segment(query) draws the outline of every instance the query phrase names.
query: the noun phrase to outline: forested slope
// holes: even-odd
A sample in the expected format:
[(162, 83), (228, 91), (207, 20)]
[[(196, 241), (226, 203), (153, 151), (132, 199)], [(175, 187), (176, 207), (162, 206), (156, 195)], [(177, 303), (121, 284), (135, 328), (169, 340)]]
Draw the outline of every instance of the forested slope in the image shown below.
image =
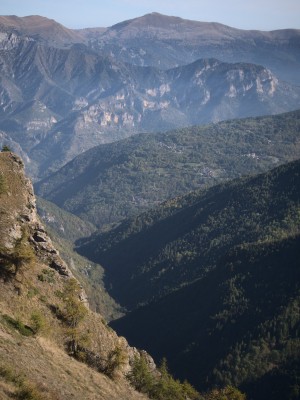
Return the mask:
[(173, 199), (152, 210), (125, 222), (111, 231), (99, 235), (95, 234), (81, 243), (79, 251), (100, 263), (105, 269), (107, 286), (121, 304), (131, 309), (165, 295), (206, 275), (208, 271), (214, 269), (220, 257), (236, 246), (247, 243), (264, 242), (281, 239), (299, 231), (300, 161), (298, 160), (260, 175), (239, 179), (213, 187), (204, 191), (195, 191), (186, 196)]
[(263, 172), (276, 166), (300, 158), (300, 110), (295, 112), (272, 116), (235, 120), (204, 126), (197, 126), (164, 133), (138, 135), (126, 140), (111, 144), (96, 147), (80, 155), (57, 172), (36, 185), (39, 195), (55, 203), (61, 207), (101, 227), (106, 224), (114, 223), (142, 212), (157, 205), (163, 201), (199, 188), (205, 188), (222, 181), (245, 175)]

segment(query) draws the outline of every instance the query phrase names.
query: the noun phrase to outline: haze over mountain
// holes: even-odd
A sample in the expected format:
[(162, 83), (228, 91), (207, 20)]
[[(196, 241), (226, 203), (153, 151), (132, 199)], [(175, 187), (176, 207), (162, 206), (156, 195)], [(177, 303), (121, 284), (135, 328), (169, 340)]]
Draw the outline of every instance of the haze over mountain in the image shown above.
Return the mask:
[[(143, 67), (123, 62), (119, 55), (114, 55), (114, 43), (102, 44), (115, 39), (119, 44), (118, 31), (123, 38), (132, 38), (138, 31), (135, 26), (151, 26), (150, 32), (160, 27), (162, 22), (170, 21), (163, 26), (170, 28), (170, 38), (175, 26), (172, 18), (152, 15), (112, 27), (110, 33), (104, 32), (100, 50), (94, 50), (83, 44), (80, 33), (70, 31), (55, 22), (39, 17), (18, 18), (14, 17), (2, 17), (0, 51), (2, 61), (1, 66), (0, 94), (1, 106), (0, 112), (1, 142), (6, 142), (23, 156), (32, 175), (37, 178), (57, 169), (80, 153), (96, 145), (114, 141), (139, 132), (150, 132), (238, 117), (278, 113), (299, 108), (300, 100), (300, 88), (290, 83), (283, 82), (266, 67), (252, 64), (250, 56), (243, 62), (227, 63), (210, 57), (217, 55), (211, 49), (216, 48), (215, 38), (222, 32), (220, 42), (224, 46), (225, 32), (230, 28), (211, 25), (204, 30), (210, 33), (200, 43), (212, 42), (206, 53), (201, 51), (191, 60), (184, 56), (185, 63), (193, 63), (166, 70), (160, 68), (159, 59), (152, 66)], [(280, 43), (297, 58), (298, 31), (285, 32), (268, 34), (281, 50)], [(187, 30), (202, 32), (197, 23), (186, 21), (176, 21)], [(289, 66), (293, 65), (292, 56), (280, 50), (289, 61), (286, 65), (289, 76), (293, 75)], [(160, 30), (154, 35), (161, 44)], [(260, 44), (256, 44), (260, 52), (267, 53)], [(166, 54), (172, 53), (163, 46), (161, 51)], [(251, 49), (244, 42), (240, 45), (247, 49)], [(163, 38), (169, 35), (165, 27)], [(146, 49), (150, 46), (150, 42), (145, 42)], [(70, 47), (73, 41), (78, 43)], [(194, 53), (188, 47), (187, 52)], [(54, 30), (55, 35), (48, 34)], [(187, 43), (194, 42), (188, 38)]]
[(244, 62), (264, 65), (269, 68), (282, 79), (292, 83), (300, 84), (299, 70), (300, 64), (300, 31), (293, 29), (280, 30), (268, 32), (236, 29), (222, 24), (186, 20), (181, 18), (168, 16), (157, 13), (152, 13), (141, 17), (119, 23), (107, 29), (101, 36), (97, 34), (94, 38), (90, 40), (90, 44), (93, 48), (110, 53), (116, 59), (142, 66), (158, 66), (165, 69), (193, 62), (198, 59), (215, 57), (224, 62)]
[(34, 16), (21, 17), (13, 16), (0, 16), (0, 31), (9, 34), (18, 34), (22, 36), (32, 37), (34, 39), (40, 42), (63, 47), (69, 46), (73, 44), (82, 42), (82, 36), (51, 19), (37, 15)]
[(74, 213), (84, 219), (96, 224), (101, 228), (106, 224), (114, 223), (148, 209), (165, 200), (198, 188), (211, 186), (219, 182), (240, 176), (265, 171), (276, 165), (300, 158), (299, 130), (300, 126), (300, 112), (297, 111), (275, 116), (233, 120), (205, 126), (189, 128), (157, 134), (141, 134), (119, 142), (96, 147), (80, 155), (54, 174), (36, 184), (36, 189), (39, 194), (70, 212)]

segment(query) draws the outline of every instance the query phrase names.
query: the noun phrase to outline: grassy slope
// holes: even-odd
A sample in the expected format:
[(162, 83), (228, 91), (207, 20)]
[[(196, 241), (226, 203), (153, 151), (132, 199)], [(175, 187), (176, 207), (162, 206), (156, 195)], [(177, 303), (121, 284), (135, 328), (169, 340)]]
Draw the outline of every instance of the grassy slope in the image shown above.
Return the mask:
[[(122, 377), (116, 382), (70, 357), (67, 351), (71, 335), (76, 334), (76, 340), (91, 351), (100, 354), (100, 358), (104, 364), (108, 362), (110, 352), (115, 350), (117, 345), (127, 352), (128, 346), (125, 340), (118, 337), (106, 324), (101, 316), (88, 310), (79, 301), (79, 292), (75, 292), (72, 309), (78, 317), (81, 311), (84, 317), (82, 321), (72, 325), (67, 323), (67, 318), (72, 320), (72, 312), (68, 311), (70, 298), (63, 295), (71, 280), (50, 267), (53, 253), (42, 251), (32, 239), (36, 222), (28, 217), (33, 207), (29, 183), (23, 172), (22, 162), (11, 153), (0, 153), (0, 174), (2, 178), (0, 194), (0, 322), (0, 397), (4, 399), (20, 390), (20, 373), (35, 394), (34, 398), (28, 394), (22, 397), (19, 391), (18, 399), (44, 400), (93, 399), (143, 399), (143, 396), (133, 391)], [(21, 232), (25, 232), (21, 239), (17, 239)], [(34, 321), (39, 321), (37, 326)]]
[[(30, 338), (25, 338), (16, 332), (10, 331), (0, 323), (0, 347), (1, 351), (0, 362), (0, 366), (11, 371), (16, 375), (20, 374), (27, 379), (28, 382), (38, 388), (41, 396), (38, 400), (69, 400), (77, 399), (98, 400), (141, 399), (146, 399), (146, 397), (133, 391), (126, 382), (120, 382), (117, 384), (107, 377), (93, 370), (84, 364), (75, 360), (67, 355), (62, 349), (58, 347), (50, 340), (44, 337)], [(13, 395), (18, 390), (18, 386), (9, 382), (4, 377), (0, 377), (0, 396), (2, 400), (11, 399)], [(10, 393), (9, 397), (6, 392)]]
[(201, 127), (193, 127), (161, 134), (139, 135), (120, 142), (94, 148), (77, 157), (52, 176), (40, 182), (36, 186), (39, 195), (52, 201), (61, 207), (101, 227), (142, 212), (166, 200), (198, 188), (204, 188), (225, 180), (252, 173), (263, 172), (277, 165), (299, 158), (300, 152), (299, 130), (300, 122), (300, 111), (275, 116), (228, 121)]

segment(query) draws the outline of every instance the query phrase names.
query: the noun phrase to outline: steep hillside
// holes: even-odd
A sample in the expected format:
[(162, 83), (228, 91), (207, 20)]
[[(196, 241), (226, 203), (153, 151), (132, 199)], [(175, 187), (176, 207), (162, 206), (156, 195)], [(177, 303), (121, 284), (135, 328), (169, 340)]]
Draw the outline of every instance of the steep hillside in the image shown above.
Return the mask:
[[(136, 350), (129, 348), (125, 339), (117, 336), (113, 331), (108, 329), (101, 316), (89, 311), (84, 293), (68, 267), (61, 259), (36, 216), (35, 201), (31, 184), (24, 175), (22, 161), (11, 153), (0, 153), (0, 205), (1, 209), (0, 236), (0, 296), (1, 300), (0, 321), (0, 398), (15, 394), (17, 399), (96, 399), (140, 399), (145, 398), (132, 390), (122, 376), (129, 366), (129, 360), (135, 358)], [(117, 348), (123, 355), (123, 361), (113, 367), (113, 355)], [(109, 370), (120, 377), (116, 383), (104, 375)], [(74, 359), (94, 363), (94, 369)]]
[(85, 254), (89, 254), (105, 267), (107, 288), (130, 312), (124, 317), (110, 324), (121, 334), (125, 334), (131, 344), (145, 348), (158, 359), (166, 355), (173, 371), (182, 379), (187, 378), (201, 390), (216, 385), (233, 384), (244, 390), (251, 399), (262, 400), (268, 395), (273, 399), (292, 399), (298, 389), (300, 348), (299, 339), (300, 272), (299, 267), (300, 245), (299, 217), (300, 191), (300, 161), (298, 160), (257, 176), (240, 179), (174, 199), (153, 210), (125, 222), (110, 232), (90, 238), (79, 250)]
[(96, 231), (96, 227), (92, 223), (84, 221), (75, 215), (68, 212), (60, 208), (54, 204), (40, 197), (36, 196), (37, 202), (37, 210), (40, 217), (44, 224), (48, 227), (58, 236), (63, 239), (66, 239), (73, 243), (78, 239), (91, 235), (92, 233)]
[(234, 120), (206, 126), (189, 128), (160, 134), (139, 135), (117, 143), (97, 147), (79, 156), (69, 163), (55, 174), (37, 184), (36, 189), (39, 194), (57, 204), (61, 207), (101, 227), (105, 224), (113, 223), (146, 210), (165, 200), (198, 188), (204, 188), (225, 180), (252, 173), (265, 171), (279, 164), (299, 158), (300, 152), (299, 132), (300, 128), (300, 111), (270, 117), (254, 118), (242, 120)]
[(74, 215), (69, 213), (58, 207), (54, 204), (37, 196), (37, 210), (40, 217), (47, 229), (47, 231), (55, 246), (59, 251), (61, 256), (66, 263), (72, 266), (74, 274), (78, 277), (88, 296), (90, 308), (101, 314), (108, 321), (115, 319), (123, 315), (122, 311), (116, 302), (109, 295), (105, 289), (103, 281), (104, 271), (102, 266), (92, 262), (74, 251), (74, 242), (83, 237), (88, 236), (97, 229), (90, 223), (84, 221)]
[[(188, 383), (175, 380), (168, 371), (165, 361), (158, 369), (149, 354), (142, 350), (130, 347), (124, 337), (120, 337), (107, 325), (102, 316), (91, 311), (84, 291), (66, 263), (62, 260), (37, 216), (32, 185), (25, 175), (21, 159), (4, 148), (0, 155), (0, 344), (0, 397), (4, 399), (13, 398), (20, 400), (54, 400), (85, 399), (94, 400), (131, 399), (147, 399), (147, 393), (153, 400), (200, 400), (200, 394)], [(244, 398), (237, 390), (224, 387), (223, 391), (236, 393)], [(207, 399), (212, 399), (209, 392)]]
[(274, 114), (293, 110), (300, 107), (300, 88), (293, 84), (289, 84), (279, 79), (268, 69), (264, 66), (241, 62), (227, 63), (211, 58), (197, 60), (190, 64), (166, 70), (150, 67), (133, 66), (105, 56), (105, 52), (97, 53), (81, 43), (64, 48), (9, 29), (0, 25), (0, 54), (1, 58), (0, 75), (0, 124), (1, 128), (0, 139), (9, 140), (8, 144), (16, 151), (21, 151), (27, 155), (24, 159), (31, 175), (37, 178), (57, 169), (80, 153), (94, 146), (124, 138), (140, 132), (152, 132), (240, 117)]
[(231, 249), (242, 244), (280, 239), (299, 232), (299, 176), (300, 162), (299, 160), (257, 176), (240, 179), (213, 187), (207, 190), (192, 192), (187, 196), (176, 198), (135, 218), (128, 220), (109, 232), (92, 236), (79, 250), (104, 266), (107, 286), (120, 304), (132, 310), (141, 304), (148, 303), (184, 286), (191, 284), (214, 269), (219, 259)]
[(50, 227), (46, 224), (46, 228), (56, 249), (58, 250), (61, 257), (67, 264), (71, 266), (74, 274), (80, 282), (86, 293), (89, 300), (90, 309), (101, 314), (107, 323), (112, 320), (119, 318), (124, 314), (122, 307), (109, 295), (105, 287), (104, 280), (105, 271), (101, 265), (93, 262), (87, 258), (78, 254), (74, 248), (74, 244), (68, 240), (61, 237)]
[(300, 304), (300, 271), (299, 267), (300, 247), (300, 235), (288, 239), (245, 245), (235, 248), (219, 259), (217, 268), (205, 278), (168, 296), (150, 305), (141, 308), (118, 321), (114, 321), (112, 325), (119, 333), (127, 336), (131, 344), (145, 348), (159, 359), (163, 355), (167, 357), (173, 371), (181, 378), (187, 378), (200, 389), (206, 388), (213, 384), (233, 384), (242, 388), (250, 399), (261, 400), (268, 398), (275, 400), (284, 399), (288, 400), (297, 398), (300, 373), (299, 367), (300, 359), (299, 332), (300, 326), (299, 310)]

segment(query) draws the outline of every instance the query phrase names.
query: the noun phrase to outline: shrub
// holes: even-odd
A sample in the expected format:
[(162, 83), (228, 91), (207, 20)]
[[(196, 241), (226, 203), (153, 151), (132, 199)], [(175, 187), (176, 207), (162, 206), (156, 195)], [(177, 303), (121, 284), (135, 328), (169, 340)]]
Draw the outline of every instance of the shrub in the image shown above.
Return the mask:
[(11, 148), (10, 150), (9, 146), (5, 145), (4, 144), (1, 151), (4, 152), (11, 152)]
[(44, 316), (38, 311), (36, 311), (31, 314), (31, 327), (34, 333), (35, 334), (39, 333), (45, 329), (46, 325), (46, 320)]
[(182, 383), (178, 380), (174, 379), (168, 370), (166, 359), (163, 359), (159, 370), (159, 374), (154, 374), (150, 369), (145, 358), (143, 356), (135, 358), (132, 369), (127, 376), (130, 382), (135, 388), (135, 389), (148, 395), (151, 399), (160, 400), (193, 400), (200, 399), (200, 394), (187, 382)]
[(237, 388), (230, 386), (226, 386), (225, 388), (219, 389), (214, 389), (208, 393), (205, 397), (205, 400), (246, 400), (246, 398), (245, 394), (241, 393)]
[(7, 324), (11, 327), (15, 329), (21, 334), (24, 336), (32, 336), (33, 334), (33, 330), (29, 327), (23, 324), (19, 319), (15, 320), (15, 319), (7, 315), (3, 315), (3, 317)]
[(154, 378), (144, 357), (140, 355), (140, 357), (136, 356), (134, 360), (133, 365), (131, 371), (127, 374), (127, 378), (134, 387), (137, 390), (143, 393), (150, 393), (154, 385)]
[(109, 353), (107, 364), (105, 371), (106, 375), (107, 375), (112, 378), (116, 378), (121, 367), (125, 364), (126, 360), (126, 356), (125, 353), (122, 348), (121, 348), (117, 346), (116, 348)]
[(53, 270), (47, 269), (43, 269), (41, 274), (38, 275), (38, 279), (42, 282), (53, 283), (55, 283), (55, 271)]
[(24, 381), (20, 386), (17, 391), (14, 397), (18, 400), (45, 400), (45, 396), (44, 395), (34, 384), (28, 381)]

